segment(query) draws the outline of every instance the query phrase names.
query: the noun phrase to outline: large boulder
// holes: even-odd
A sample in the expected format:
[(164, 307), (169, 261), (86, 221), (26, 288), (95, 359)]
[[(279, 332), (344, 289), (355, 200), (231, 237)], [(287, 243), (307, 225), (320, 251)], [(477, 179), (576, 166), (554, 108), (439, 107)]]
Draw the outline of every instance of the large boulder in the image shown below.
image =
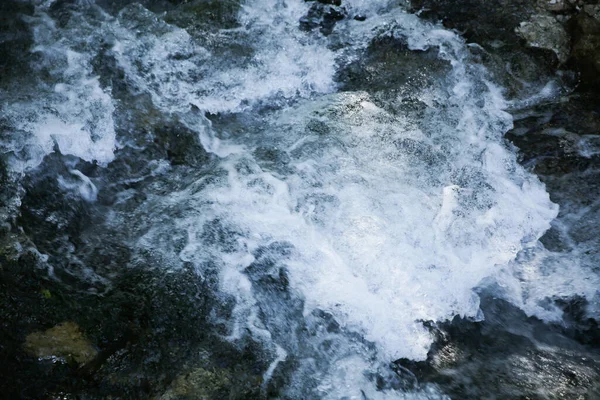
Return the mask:
[(505, 301), (482, 295), (482, 307), (486, 320), (477, 322), (457, 317), (452, 321), (439, 324), (431, 329), (437, 338), (425, 361), (415, 362), (403, 359), (396, 362), (401, 368), (399, 373), (408, 375), (407, 368), (421, 384), (434, 383), (453, 399), (596, 399), (600, 393), (599, 379), (600, 375), (599, 353), (583, 346), (579, 337), (573, 338), (570, 332), (565, 332), (559, 327), (549, 327), (536, 318), (527, 317), (521, 310)]
[(534, 14), (528, 21), (521, 22), (516, 31), (519, 36), (526, 40), (528, 46), (546, 49), (553, 51), (561, 64), (566, 62), (569, 56), (570, 45), (569, 41), (569, 37), (563, 26), (557, 19), (549, 15)]
[(493, 80), (501, 85), (505, 90), (505, 96), (511, 100), (523, 100), (539, 94), (551, 81), (555, 81), (561, 86), (570, 86), (573, 80), (569, 74), (556, 75), (556, 71), (569, 57), (569, 42), (567, 33), (556, 17), (534, 0), (411, 0), (412, 11), (432, 21), (441, 21), (446, 28), (453, 29), (460, 33), (467, 41), (479, 45), (470, 47), (481, 62), (493, 74)]
[(445, 27), (459, 31), (470, 42), (478, 43), (483, 45), (494, 42), (515, 43), (519, 41), (514, 29), (527, 17), (536, 13), (536, 2), (531, 0), (411, 0), (412, 10), (424, 18), (442, 21)]

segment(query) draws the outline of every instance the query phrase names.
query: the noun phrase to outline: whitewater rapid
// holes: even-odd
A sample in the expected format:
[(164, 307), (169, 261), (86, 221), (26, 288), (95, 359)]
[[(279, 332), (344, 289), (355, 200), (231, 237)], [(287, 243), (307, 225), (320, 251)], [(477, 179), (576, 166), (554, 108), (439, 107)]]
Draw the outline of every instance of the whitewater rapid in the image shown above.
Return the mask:
[[(113, 97), (113, 87), (103, 84), (95, 63), (100, 54), (109, 55), (130, 93), (149, 100), (152, 108), (138, 112), (150, 121), (154, 114), (167, 115), (195, 133), (212, 160), (209, 168), (179, 190), (149, 196), (127, 218), (117, 209), (108, 221), (115, 226), (137, 219), (142, 227), (131, 226), (137, 250), (164, 259), (164, 268), (176, 271), (182, 264), (193, 265), (200, 279), (217, 270), (219, 291), (236, 303), (227, 321), (214, 314), (214, 322), (228, 327), (224, 337), (234, 342), (248, 335), (264, 344), (272, 366), (263, 374), (266, 383), (287, 360), (296, 360), (287, 394), (297, 398), (399, 398), (396, 388), (376, 388), (368, 374), (384, 374), (389, 363), (400, 358), (424, 360), (433, 339), (423, 322), (449, 320), (455, 316), (482, 319), (476, 288), (493, 283), (506, 289), (502, 294), (531, 314), (550, 319), (560, 314), (537, 305), (551, 292), (535, 283), (541, 274), (538, 258), (517, 256), (526, 253), (546, 254), (537, 242), (559, 211), (538, 179), (518, 165), (513, 147), (502, 139), (513, 123), (500, 89), (458, 34), (422, 20), (387, 1), (345, 1), (348, 15), (366, 15), (366, 21), (339, 20), (330, 36), (299, 30), (298, 23), (313, 4), (302, 1), (250, 0), (241, 4), (235, 26), (219, 29), (181, 25), (134, 2), (112, 16), (92, 2), (81, 1), (64, 27), (48, 16), (52, 1), (41, 2), (28, 22), (33, 26), (35, 46), (31, 49), (47, 77), (30, 83), (31, 96), (12, 101), (5, 114), (18, 134), (7, 145), (13, 153), (11, 168), (22, 173), (34, 168), (53, 150), (105, 166), (119, 157), (119, 150), (137, 144), (134, 130), (125, 129), (116, 115), (137, 106)], [(406, 76), (405, 82), (387, 82), (389, 88), (351, 87), (339, 75), (354, 66), (377, 40), (392, 40), (419, 61), (390, 57), (390, 62)], [(80, 184), (62, 185), (92, 202), (98, 197), (93, 181), (75, 169)], [(574, 282), (560, 293), (593, 293), (593, 284)], [(171, 166), (158, 159), (152, 175), (168, 182)], [(408, 398), (436, 397), (434, 388), (424, 388)], [(335, 328), (321, 326), (328, 319)]]

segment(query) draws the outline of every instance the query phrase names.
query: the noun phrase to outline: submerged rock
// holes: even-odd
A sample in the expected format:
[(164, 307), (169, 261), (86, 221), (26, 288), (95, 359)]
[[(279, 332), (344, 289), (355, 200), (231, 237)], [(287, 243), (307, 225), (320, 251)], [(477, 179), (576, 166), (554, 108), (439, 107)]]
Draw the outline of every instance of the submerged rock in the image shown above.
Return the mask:
[(65, 322), (49, 329), (43, 332), (35, 332), (27, 336), (24, 345), (24, 349), (29, 353), (39, 358), (58, 358), (63, 359), (68, 362), (75, 362), (79, 364), (84, 364), (95, 358), (98, 352), (89, 340), (82, 333), (78, 325), (72, 322)]
[[(391, 100), (402, 98), (402, 107), (416, 109), (425, 106), (418, 99), (418, 93), (426, 87), (434, 86), (433, 76), (449, 72), (449, 66), (447, 62), (437, 57), (437, 49), (419, 50), (411, 50), (405, 40), (391, 35), (383, 35), (374, 38), (357, 61), (350, 64), (338, 72), (337, 79), (344, 91), (367, 91), (374, 94), (376, 98), (386, 100), (380, 104), (387, 104)], [(393, 86), (389, 82), (394, 82)]]
[(330, 3), (324, 1), (322, 2), (314, 2), (307, 14), (300, 19), (299, 24), (301, 30), (308, 31), (318, 28), (325, 37), (331, 34), (336, 23), (348, 16), (346, 9), (344, 7), (340, 7), (341, 2), (336, 2), (334, 1)]
[(183, 27), (198, 26), (208, 30), (229, 29), (238, 27), (237, 15), (241, 6), (240, 2), (236, 0), (197, 0), (195, 1), (183, 2), (175, 8), (169, 11), (165, 17), (165, 21)]

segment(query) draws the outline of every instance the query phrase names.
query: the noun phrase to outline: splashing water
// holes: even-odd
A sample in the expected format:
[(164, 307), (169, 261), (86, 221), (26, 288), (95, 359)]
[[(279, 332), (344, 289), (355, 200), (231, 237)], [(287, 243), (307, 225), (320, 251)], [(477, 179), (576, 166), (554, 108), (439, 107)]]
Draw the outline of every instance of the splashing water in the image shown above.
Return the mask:
[[(34, 49), (50, 79), (36, 83), (40, 96), (11, 104), (7, 116), (23, 137), (10, 143), (17, 169), (35, 168), (56, 146), (61, 152), (106, 165), (115, 158), (115, 151), (131, 141), (130, 132), (120, 131), (115, 115), (120, 108), (134, 107), (115, 100), (93, 71), (93, 59), (101, 50), (113, 57), (130, 94), (148, 96), (155, 111), (175, 119), (197, 134), (206, 151), (216, 156), (212, 169), (180, 190), (146, 198), (133, 215), (152, 223), (135, 238), (138, 250), (160, 254), (174, 270), (183, 263), (192, 264), (200, 277), (218, 270), (219, 290), (236, 300), (225, 337), (234, 342), (247, 334), (263, 343), (272, 363), (264, 377), (266, 383), (295, 360), (288, 394), (295, 398), (399, 398), (397, 387), (376, 388), (371, 377), (389, 372), (388, 364), (399, 358), (424, 359), (433, 340), (422, 322), (448, 320), (457, 315), (482, 319), (476, 287), (489, 279), (513, 288), (512, 300), (526, 308), (517, 279), (531, 286), (536, 274), (522, 274), (523, 263), (513, 261), (524, 250), (531, 251), (558, 212), (541, 183), (517, 164), (513, 150), (502, 138), (512, 123), (499, 88), (489, 81), (485, 69), (471, 60), (468, 47), (458, 35), (422, 21), (385, 2), (349, 1), (347, 12), (368, 15), (367, 21), (340, 20), (329, 37), (298, 29), (298, 22), (311, 5), (302, 1), (255, 0), (242, 3), (233, 26), (213, 30), (169, 23), (169, 12), (159, 15), (138, 4), (128, 5), (113, 17), (92, 3), (81, 3), (66, 25), (58, 28), (47, 14), (49, 5), (41, 5), (30, 22), (35, 28)], [(393, 90), (383, 98), (367, 84), (355, 90), (335, 76), (355, 64), (374, 41), (387, 39), (403, 43), (411, 55), (434, 57), (438, 70), (416, 69), (409, 59), (393, 67), (408, 75), (406, 82), (386, 82)], [(75, 169), (80, 184), (62, 183), (93, 202), (97, 196), (96, 185)], [(186, 244), (176, 251), (163, 240), (167, 234), (184, 236)], [(432, 388), (424, 388), (408, 398), (433, 398), (438, 396)], [(170, 180), (168, 167), (158, 175)], [(528, 313), (543, 312), (528, 305)]]

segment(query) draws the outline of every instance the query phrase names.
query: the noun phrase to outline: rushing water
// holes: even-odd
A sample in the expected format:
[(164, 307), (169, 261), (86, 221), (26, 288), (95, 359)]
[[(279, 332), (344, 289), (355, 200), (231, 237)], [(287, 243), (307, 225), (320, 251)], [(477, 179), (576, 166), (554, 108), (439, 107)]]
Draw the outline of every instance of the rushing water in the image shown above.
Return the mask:
[[(2, 144), (14, 175), (27, 176), (53, 151), (72, 158), (54, 177), (65, 196), (101, 210), (109, 227), (134, 251), (133, 260), (151, 259), (165, 269), (193, 268), (199, 280), (215, 280), (214, 296), (233, 306), (228, 316), (213, 312), (209, 318), (225, 340), (235, 343), (249, 336), (261, 345), (270, 365), (262, 373), (265, 387), (274, 375), (288, 374), (282, 393), (292, 398), (444, 398), (432, 386), (407, 394), (394, 381), (390, 363), (400, 358), (424, 360), (434, 338), (423, 322), (448, 320), (456, 316), (482, 320), (476, 288), (487, 285), (528, 313), (546, 320), (560, 319), (560, 313), (543, 299), (576, 294), (593, 297), (597, 283), (582, 273), (585, 267), (548, 253), (538, 242), (558, 212), (539, 180), (516, 162), (515, 150), (502, 137), (513, 124), (501, 92), (461, 37), (385, 1), (349, 0), (343, 3), (348, 17), (336, 22), (331, 32), (298, 24), (315, 4), (298, 0), (249, 0), (241, 4), (225, 1), (214, 11), (182, 5), (77, 0), (72, 2), (38, 1), (33, 15), (25, 19), (33, 34), (29, 80), (3, 90), (4, 121), (13, 132)], [(115, 271), (126, 266), (106, 265), (102, 268), (70, 263), (66, 271), (100, 292), (114, 284)], [(168, 157), (148, 150), (169, 123), (171, 127)], [(88, 177), (77, 160), (101, 166)], [(64, 257), (82, 257), (72, 248)]]

